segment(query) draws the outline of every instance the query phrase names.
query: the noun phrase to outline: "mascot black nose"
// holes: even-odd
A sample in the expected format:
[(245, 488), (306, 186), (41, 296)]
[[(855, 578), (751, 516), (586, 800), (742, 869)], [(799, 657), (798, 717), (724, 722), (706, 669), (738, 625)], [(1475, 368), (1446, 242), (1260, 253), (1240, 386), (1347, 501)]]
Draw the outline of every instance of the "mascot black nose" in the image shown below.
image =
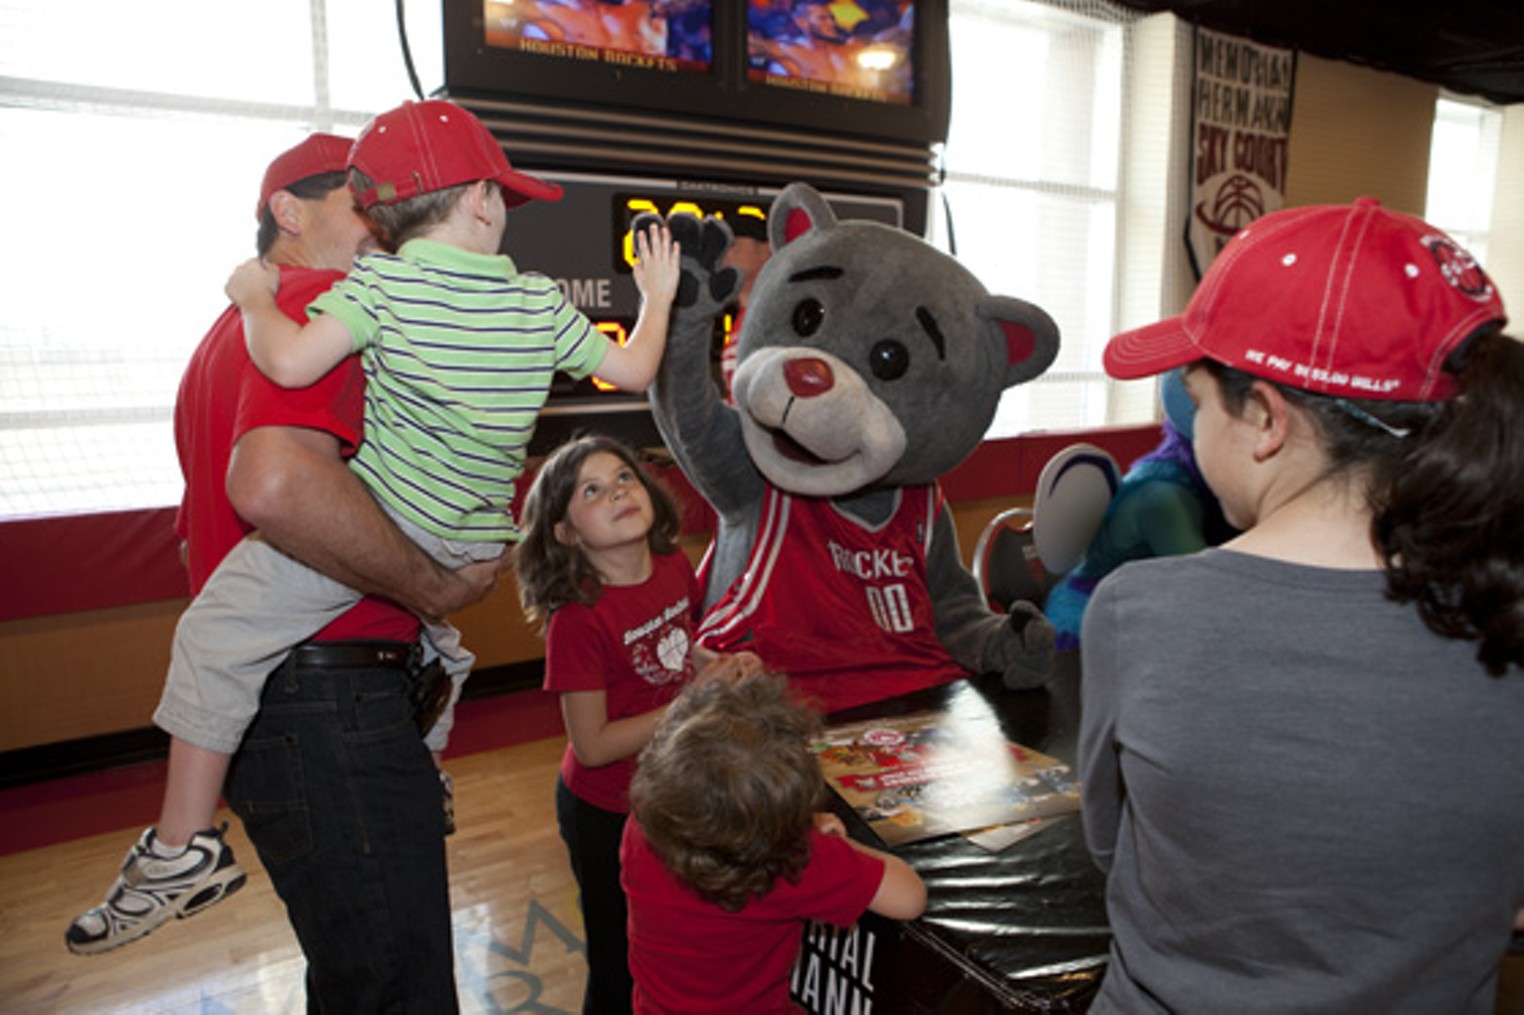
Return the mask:
[(834, 385), (834, 378), (831, 368), (824, 360), (813, 357), (803, 357), (789, 360), (784, 367), (784, 376), (789, 389), (795, 396), (802, 398), (816, 397), (829, 391)]

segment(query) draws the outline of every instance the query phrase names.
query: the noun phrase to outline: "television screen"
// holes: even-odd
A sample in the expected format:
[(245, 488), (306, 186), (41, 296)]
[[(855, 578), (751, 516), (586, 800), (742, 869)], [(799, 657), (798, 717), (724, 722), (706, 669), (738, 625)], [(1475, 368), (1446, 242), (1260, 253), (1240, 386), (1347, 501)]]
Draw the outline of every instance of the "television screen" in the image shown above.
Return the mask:
[[(527, 159), (536, 145), (563, 168), (639, 164), (667, 172), (675, 154), (689, 166), (736, 163), (740, 145), (797, 153), (799, 146), (744, 132), (759, 126), (830, 138), (924, 145), (945, 140), (950, 101), (946, 0), (606, 0), (441, 0), (444, 23), (444, 94), (457, 99), (521, 104), (494, 112), (511, 126)], [(807, 178), (808, 169), (790, 168), (782, 179)], [(630, 120), (650, 113), (664, 120), (658, 124)], [(761, 158), (738, 172), (752, 176)]]
[(911, 0), (748, 0), (747, 54), (748, 78), (753, 82), (858, 99), (905, 104), (913, 101), (915, 3)]
[(712, 0), (483, 0), (483, 39), (489, 47), (659, 71), (709, 71), (713, 60), (713, 23)]

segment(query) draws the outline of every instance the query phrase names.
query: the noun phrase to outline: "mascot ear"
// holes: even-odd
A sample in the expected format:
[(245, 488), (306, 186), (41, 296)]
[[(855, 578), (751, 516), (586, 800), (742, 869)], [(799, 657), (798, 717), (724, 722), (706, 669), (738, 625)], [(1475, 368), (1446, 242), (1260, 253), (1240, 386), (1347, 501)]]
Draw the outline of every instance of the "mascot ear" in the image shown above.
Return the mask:
[(834, 228), (837, 222), (835, 214), (822, 196), (809, 185), (795, 182), (785, 187), (771, 205), (767, 219), (768, 236), (772, 251), (777, 252), (790, 243), (814, 231)]
[(1056, 324), (1048, 314), (1037, 306), (1012, 297), (990, 295), (982, 297), (976, 302), (976, 312), (987, 325), (988, 341), (996, 344), (997, 361), (1006, 363), (1004, 388), (1031, 380), (1046, 371), (1055, 359), (1059, 348), (1059, 332)]

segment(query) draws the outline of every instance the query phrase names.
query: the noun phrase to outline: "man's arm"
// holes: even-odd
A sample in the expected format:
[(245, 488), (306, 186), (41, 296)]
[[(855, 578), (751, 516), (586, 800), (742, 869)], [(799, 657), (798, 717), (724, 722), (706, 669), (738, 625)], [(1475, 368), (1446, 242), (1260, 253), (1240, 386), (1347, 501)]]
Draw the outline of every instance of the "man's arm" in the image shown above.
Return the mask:
[(227, 482), (229, 498), (240, 516), (260, 530), (272, 544), (316, 570), (359, 591), (388, 598), (427, 619), (437, 619), (483, 598), (497, 583), (499, 562), (481, 562), (452, 571), (436, 563), (399, 530), (341, 458), (338, 439), (319, 430), (293, 427), (259, 427), (244, 434), (234, 446)]

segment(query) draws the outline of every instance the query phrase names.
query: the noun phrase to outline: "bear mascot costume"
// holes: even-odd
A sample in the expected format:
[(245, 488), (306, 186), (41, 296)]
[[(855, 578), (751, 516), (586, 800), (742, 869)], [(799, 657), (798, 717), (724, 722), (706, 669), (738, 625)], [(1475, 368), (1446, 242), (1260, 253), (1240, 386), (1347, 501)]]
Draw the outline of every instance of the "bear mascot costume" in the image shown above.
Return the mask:
[(1052, 364), (1059, 346), (1058, 328), (1044, 310), (1015, 298), (993, 296), (957, 261), (908, 233), (876, 222), (839, 221), (819, 192), (796, 182), (779, 193), (768, 214), (769, 258), (757, 276), (738, 336), (730, 405), (713, 378), (710, 354), (714, 320), (739, 289), (739, 273), (721, 266), (731, 236), (723, 221), (675, 213), (669, 223), (682, 247), (683, 271), (664, 358), (650, 393), (655, 421), (678, 466), (718, 515), (716, 535), (703, 567), (706, 612), (697, 641), (717, 651), (752, 650), (827, 713), (975, 674), (998, 671), (1009, 688), (1040, 687), (1052, 672), (1054, 631), (1039, 609), (1019, 601), (1008, 615), (992, 611), (959, 554), (953, 521), (937, 481), (978, 447), (1005, 388), (1037, 377)]

